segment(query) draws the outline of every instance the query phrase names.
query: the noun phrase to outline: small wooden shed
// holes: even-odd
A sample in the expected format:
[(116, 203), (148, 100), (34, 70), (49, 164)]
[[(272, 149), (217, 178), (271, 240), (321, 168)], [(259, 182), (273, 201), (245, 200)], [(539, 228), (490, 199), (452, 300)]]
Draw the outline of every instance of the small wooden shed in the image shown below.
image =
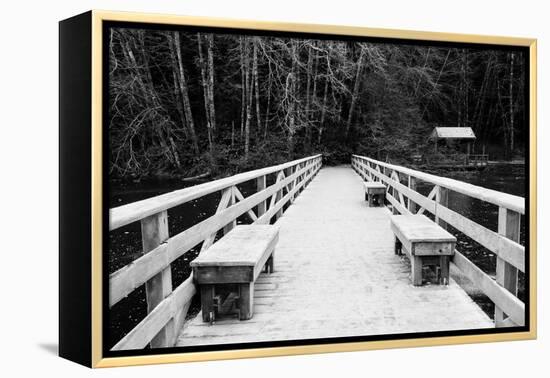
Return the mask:
[(437, 153), (438, 142), (441, 140), (452, 142), (457, 141), (467, 141), (467, 154), (470, 155), (471, 147), (472, 142), (475, 141), (476, 137), (474, 131), (469, 127), (435, 127), (430, 136), (430, 140), (434, 140), (434, 151)]

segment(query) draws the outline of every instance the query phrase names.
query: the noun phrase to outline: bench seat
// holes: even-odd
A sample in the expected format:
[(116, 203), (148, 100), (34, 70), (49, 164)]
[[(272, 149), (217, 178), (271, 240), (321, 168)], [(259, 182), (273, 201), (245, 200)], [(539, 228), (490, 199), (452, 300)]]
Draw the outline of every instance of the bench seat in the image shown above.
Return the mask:
[(450, 256), (454, 255), (454, 252), (457, 238), (443, 228), (423, 215), (392, 215), (390, 219), (391, 223), (391, 228), (395, 236), (395, 250), (396, 254), (400, 254), (404, 249), (411, 261), (412, 279), (413, 285), (418, 286), (422, 284), (422, 267), (425, 265), (435, 265), (439, 270), (439, 281), (447, 285), (449, 278), (449, 268)]
[(203, 320), (209, 322), (213, 321), (218, 310), (222, 305), (221, 301), (225, 299), (220, 297), (216, 292), (227, 292), (232, 290), (229, 285), (235, 286), (237, 293), (231, 291), (228, 296), (237, 301), (237, 309), (241, 320), (251, 319), (253, 312), (253, 301), (254, 283), (264, 267), (272, 273), (274, 268), (274, 252), (278, 239), (278, 227), (270, 225), (240, 225), (235, 228), (192, 261), (190, 265), (193, 271), (194, 280), (199, 286), (201, 294), (201, 303)]
[(365, 194), (365, 201), (367, 201), (369, 207), (382, 206), (384, 205), (385, 196), (386, 192), (386, 187), (383, 183), (379, 182), (369, 181), (363, 183)]

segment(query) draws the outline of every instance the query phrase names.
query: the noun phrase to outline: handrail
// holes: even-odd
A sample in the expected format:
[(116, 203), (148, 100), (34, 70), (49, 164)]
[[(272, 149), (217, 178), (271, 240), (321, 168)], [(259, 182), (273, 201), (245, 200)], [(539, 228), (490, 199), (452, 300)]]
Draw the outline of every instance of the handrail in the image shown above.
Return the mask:
[[(493, 252), (497, 255), (496, 280), (485, 273), (457, 250), (451, 262), (495, 303), (495, 326), (515, 326), (525, 324), (525, 305), (517, 296), (518, 271), (525, 272), (525, 247), (519, 244), (520, 214), (524, 214), (524, 198), (511, 195), (450, 179), (375, 160), (364, 156), (352, 155), (352, 166), (361, 177), (369, 181), (380, 181), (387, 185), (386, 198), (392, 206), (394, 213), (409, 214), (421, 214), (425, 211), (432, 213), (435, 217), (435, 221), (444, 227), (448, 224)], [(499, 215), (498, 232), (493, 231), (450, 209), (448, 203), (449, 191), (454, 191), (499, 206)], [(425, 196), (416, 191), (417, 179), (435, 185), (429, 196)], [(407, 185), (402, 184), (400, 174), (404, 175), (409, 180)]]
[[(191, 276), (172, 291), (171, 263), (194, 247), (202, 243), (201, 251), (206, 250), (215, 240), (221, 229), (225, 236), (235, 225), (238, 217), (246, 213), (254, 224), (269, 224), (274, 217), (275, 221), (282, 215), (285, 203), (292, 203), (294, 199), (316, 175), (322, 164), (322, 155), (316, 155), (279, 165), (252, 171), (176, 191), (119, 207), (111, 210), (110, 232), (133, 222), (141, 221), (143, 249), (144, 253), (138, 258), (109, 276), (109, 307), (113, 306), (143, 284), (147, 287), (146, 294), (148, 313), (145, 318), (116, 344), (111, 350), (141, 349), (149, 344), (153, 347), (165, 347), (175, 345), (177, 334), (183, 324), (188, 308), (196, 290)], [(221, 190), (221, 198), (215, 214), (173, 236), (169, 236), (167, 210), (173, 207)], [(236, 185), (251, 180), (256, 180), (257, 192), (245, 198)], [(266, 187), (266, 175), (277, 173), (275, 184)]]
[(352, 155), (352, 157), (360, 158), (382, 167), (402, 173), (408, 176), (412, 176), (416, 178), (474, 198), (517, 212), (521, 214), (525, 214), (525, 199), (521, 197), (477, 186), (453, 179), (438, 176), (404, 167), (382, 162), (366, 157), (358, 155)]
[(109, 230), (111, 231), (165, 210), (218, 191), (228, 187), (232, 186), (292, 167), (309, 160), (321, 157), (319, 154), (278, 165), (241, 173), (236, 175), (205, 183), (171, 192), (118, 207), (110, 209), (109, 222)]

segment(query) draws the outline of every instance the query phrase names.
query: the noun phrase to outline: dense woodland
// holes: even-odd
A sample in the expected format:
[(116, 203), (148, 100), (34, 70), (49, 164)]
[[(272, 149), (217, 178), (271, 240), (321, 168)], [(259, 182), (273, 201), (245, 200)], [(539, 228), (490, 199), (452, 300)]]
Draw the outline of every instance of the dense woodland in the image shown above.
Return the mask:
[(512, 158), (521, 154), (527, 120), (525, 109), (525, 68), (524, 53), (520, 51), (402, 44), (202, 33), (111, 28), (109, 38), (109, 110), (110, 174), (114, 177), (170, 176), (185, 177), (203, 174), (222, 175), (269, 165), (315, 153), (324, 153), (326, 164), (349, 163), (350, 153), (358, 153), (394, 161), (406, 161), (413, 154), (428, 153), (433, 150), (428, 137), (434, 126), (470, 126), (477, 135), (475, 153), (487, 148), (492, 158)]

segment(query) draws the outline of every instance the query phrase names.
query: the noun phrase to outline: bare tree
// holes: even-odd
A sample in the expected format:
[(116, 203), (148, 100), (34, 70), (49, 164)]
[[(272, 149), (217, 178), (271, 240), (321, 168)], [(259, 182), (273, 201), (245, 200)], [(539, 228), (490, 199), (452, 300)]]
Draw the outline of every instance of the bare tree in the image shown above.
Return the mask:
[(509, 53), (509, 62), (510, 60), (509, 67), (510, 67), (509, 72), (509, 135), (510, 141), (509, 148), (512, 153), (514, 150), (514, 102), (513, 84), (514, 82), (514, 62), (515, 56), (513, 52)]
[(250, 128), (252, 113), (252, 97), (253, 93), (252, 86), (252, 77), (250, 71), (249, 41), (246, 37), (242, 39), (241, 47), (241, 51), (243, 66), (244, 84), (244, 90), (243, 88), (245, 94), (244, 98), (246, 103), (245, 106), (245, 113), (244, 136), (245, 139), (244, 144), (244, 154), (245, 160), (248, 160), (250, 148)]
[(214, 90), (214, 80), (213, 76), (214, 72), (213, 63), (213, 35), (209, 34), (204, 36), (207, 42), (207, 58), (204, 57), (202, 35), (198, 32), (197, 37), (199, 62), (203, 92), (205, 113), (208, 136), (209, 149), (213, 159), (214, 150), (215, 136), (214, 136), (216, 125), (214, 106), (214, 98), (213, 94)]
[(183, 63), (181, 49), (180, 35), (178, 31), (174, 31), (172, 36), (167, 32), (174, 70), (174, 77), (177, 83), (177, 86), (179, 90), (179, 97), (181, 98), (182, 106), (178, 106), (178, 109), (183, 109), (181, 112), (182, 119), (190, 137), (195, 155), (199, 154), (198, 140), (196, 135), (192, 111), (190, 103), (188, 86), (185, 72), (183, 67)]
[(353, 117), (355, 109), (359, 95), (360, 86), (363, 79), (362, 74), (364, 66), (364, 61), (366, 53), (365, 48), (360, 44), (360, 52), (358, 60), (356, 64), (356, 73), (355, 77), (354, 84), (348, 116), (345, 129), (345, 137), (348, 138)]
[[(402, 151), (424, 149), (426, 136), (435, 125), (473, 126), (480, 144), (498, 138), (508, 157), (517, 152), (517, 141), (524, 136), (518, 132), (527, 120), (526, 110), (522, 107), (524, 84), (523, 59), (521, 51), (380, 43), (260, 36), (203, 33), (115, 28), (109, 34), (109, 61), (110, 171), (120, 175), (142, 175), (178, 171), (194, 174), (218, 167), (224, 171), (249, 168), (280, 159), (282, 153), (301, 156), (315, 149), (343, 157), (351, 151), (382, 156), (397, 154), (404, 159)], [(211, 158), (198, 160), (203, 149)], [(263, 147), (262, 154), (253, 153), (258, 146)]]
[(258, 72), (258, 37), (253, 37), (253, 73), (254, 81), (255, 103), (255, 108), (257, 119), (257, 136), (260, 132), (261, 126), (260, 101), (260, 94)]

